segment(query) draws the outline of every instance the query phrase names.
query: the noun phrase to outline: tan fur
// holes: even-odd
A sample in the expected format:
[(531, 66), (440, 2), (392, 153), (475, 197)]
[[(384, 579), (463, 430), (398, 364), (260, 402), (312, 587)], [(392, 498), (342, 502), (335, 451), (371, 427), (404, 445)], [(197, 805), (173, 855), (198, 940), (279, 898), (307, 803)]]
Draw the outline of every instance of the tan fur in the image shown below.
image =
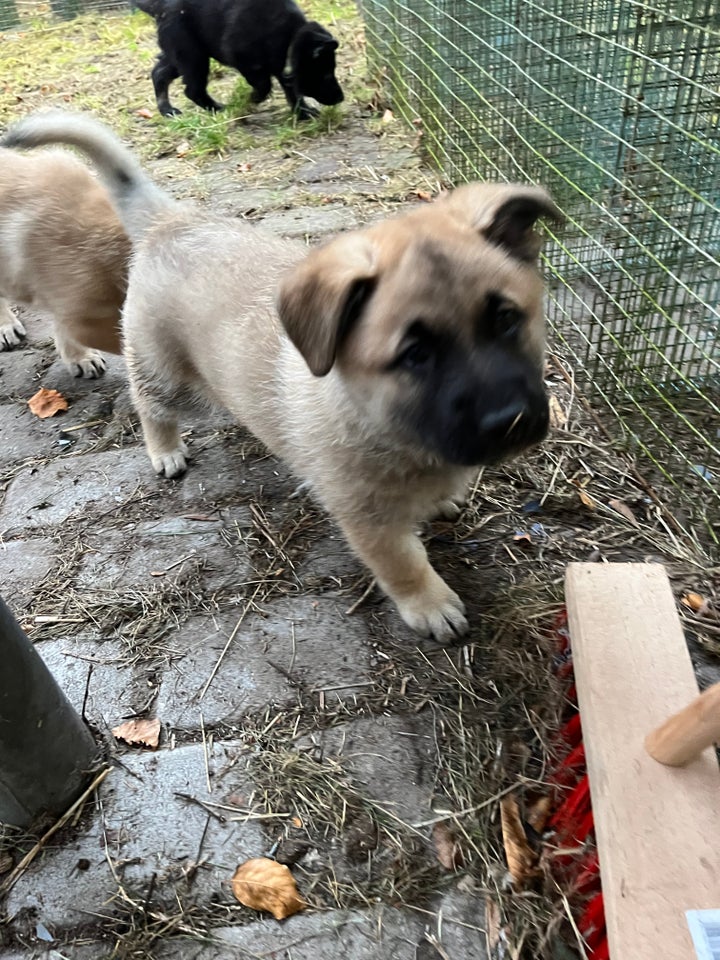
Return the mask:
[[(407, 379), (387, 372), (409, 318), (417, 317), (470, 343), (484, 291), (498, 291), (529, 314), (521, 348), (539, 364), (544, 344), (542, 284), (533, 260), (539, 244), (529, 224), (504, 224), (493, 216), (513, 196), (532, 196), (544, 213), (557, 214), (543, 190), (507, 185), (473, 186), (458, 189), (450, 198), (339, 238), (313, 251), (229, 219), (204, 220), (197, 210), (163, 212), (141, 241), (132, 266), (123, 324), (131, 387), (154, 469), (171, 477), (183, 472), (186, 452), (178, 431), (176, 407), (200, 399), (227, 408), (305, 480), (340, 525), (352, 549), (366, 563), (412, 629), (444, 639), (467, 628), (462, 602), (433, 569), (416, 531), (416, 524), (461, 497), (473, 470), (444, 462), (428, 450), (392, 415), (398, 404), (413, 397)], [(373, 282), (373, 297), (346, 338), (338, 340), (338, 317), (353, 283)], [(509, 230), (514, 255), (497, 245)], [(500, 231), (491, 244), (480, 235)]]
[(120, 353), (119, 320), (125, 293), (130, 244), (106, 191), (81, 162), (64, 151), (44, 151), (31, 154), (0, 148), (0, 351), (16, 345), (25, 334), (23, 325), (11, 312), (8, 301), (26, 305), (54, 317), (56, 346), (62, 359), (76, 376), (100, 376), (107, 364), (99, 351)]

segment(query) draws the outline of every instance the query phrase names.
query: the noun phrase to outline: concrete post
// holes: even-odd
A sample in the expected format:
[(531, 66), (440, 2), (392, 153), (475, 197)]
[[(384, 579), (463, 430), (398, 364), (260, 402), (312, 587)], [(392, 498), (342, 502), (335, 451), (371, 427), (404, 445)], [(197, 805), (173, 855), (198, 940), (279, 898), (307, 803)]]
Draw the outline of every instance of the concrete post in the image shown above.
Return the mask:
[(24, 827), (42, 813), (58, 815), (66, 809), (88, 783), (91, 771), (99, 756), (99, 751), (88, 729), (68, 701), (32, 644), (0, 596), (0, 821)]

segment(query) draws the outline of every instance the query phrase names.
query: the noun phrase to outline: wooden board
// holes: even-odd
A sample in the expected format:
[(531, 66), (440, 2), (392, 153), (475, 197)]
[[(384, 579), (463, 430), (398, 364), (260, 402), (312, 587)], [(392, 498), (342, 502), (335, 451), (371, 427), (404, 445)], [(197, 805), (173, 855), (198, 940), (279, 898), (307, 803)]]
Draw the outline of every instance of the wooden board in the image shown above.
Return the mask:
[(685, 916), (685, 910), (720, 908), (720, 771), (712, 748), (683, 769), (664, 766), (650, 758), (643, 745), (647, 734), (697, 696), (698, 690), (669, 582), (660, 564), (570, 564), (566, 576), (566, 596), (575, 675), (596, 830), (611, 960), (695, 960), (696, 956)]

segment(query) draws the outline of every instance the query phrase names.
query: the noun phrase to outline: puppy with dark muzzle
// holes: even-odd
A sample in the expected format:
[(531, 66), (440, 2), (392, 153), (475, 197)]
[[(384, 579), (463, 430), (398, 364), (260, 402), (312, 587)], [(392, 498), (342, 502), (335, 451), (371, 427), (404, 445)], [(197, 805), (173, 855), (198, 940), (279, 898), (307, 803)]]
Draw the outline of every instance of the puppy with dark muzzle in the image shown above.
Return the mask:
[(251, 86), (253, 102), (260, 103), (270, 95), (272, 77), (277, 79), (292, 110), (303, 120), (317, 113), (303, 99), (308, 96), (327, 106), (343, 101), (343, 94), (335, 76), (335, 53), (338, 43), (326, 29), (314, 21), (308, 21), (293, 0), (138, 0), (137, 6), (156, 18), (161, 52), (152, 71), (152, 78), (159, 112), (167, 116), (181, 113), (169, 100), (169, 84), (179, 77), (183, 78), (187, 97), (204, 109), (215, 111), (223, 108), (207, 92), (210, 58), (238, 70)]
[(433, 569), (415, 529), (419, 521), (454, 508), (478, 465), (498, 461), (541, 440), (548, 426), (548, 406), (543, 383), (543, 285), (536, 266), (540, 242), (532, 227), (539, 216), (558, 218), (558, 210), (542, 188), (512, 184), (472, 184), (399, 217), (342, 236), (313, 251), (233, 219), (209, 216), (192, 206), (180, 206), (152, 184), (117, 139), (93, 121), (62, 114), (23, 120), (10, 135), (20, 145), (60, 140), (85, 150), (97, 163), (135, 247), (123, 320), (124, 343), (133, 394), (154, 470), (171, 478), (185, 471), (187, 452), (178, 428), (177, 407), (197, 402), (226, 407), (304, 480), (337, 521), (349, 543), (396, 605), (407, 625), (442, 641), (466, 630), (463, 602)]

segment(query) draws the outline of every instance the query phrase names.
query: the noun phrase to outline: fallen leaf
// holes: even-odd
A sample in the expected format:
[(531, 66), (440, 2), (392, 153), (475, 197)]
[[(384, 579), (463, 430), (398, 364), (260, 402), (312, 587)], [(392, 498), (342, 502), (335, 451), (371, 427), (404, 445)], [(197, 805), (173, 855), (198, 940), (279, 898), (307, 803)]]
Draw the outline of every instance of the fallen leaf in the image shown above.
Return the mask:
[(547, 824), (551, 814), (552, 808), (552, 799), (549, 794), (539, 798), (527, 808), (526, 822), (539, 834), (542, 834)]
[(190, 151), (191, 147), (188, 141), (183, 141), (176, 147), (176, 155), (181, 158), (187, 155)]
[(454, 871), (463, 866), (463, 858), (459, 843), (453, 831), (443, 821), (433, 825), (432, 836), (438, 861), (445, 870)]
[(386, 109), (382, 117), (381, 123), (384, 125), (394, 122), (395, 118), (393, 113), (390, 109)]
[(139, 744), (155, 749), (159, 746), (160, 724), (159, 718), (152, 719), (134, 719), (127, 721), (112, 729), (112, 734), (116, 739), (124, 741), (129, 744)]
[(594, 500), (584, 489), (580, 488), (578, 492), (581, 501), (589, 510), (595, 510), (597, 506)]
[(608, 505), (627, 519), (632, 524), (637, 527), (640, 525), (632, 510), (625, 502), (617, 499), (612, 499), (608, 501)]
[(41, 387), (33, 397), (28, 401), (28, 405), (32, 413), (39, 418), (44, 419), (53, 416), (57, 413), (68, 409), (68, 402), (63, 395), (56, 390), (43, 388)]
[(552, 393), (549, 397), (549, 419), (550, 427), (554, 429), (563, 429), (567, 423), (567, 417), (560, 403)]
[(490, 954), (494, 955), (497, 947), (500, 941), (501, 933), (501, 918), (499, 906), (492, 898), (486, 896), (485, 901), (485, 919), (486, 933)]
[(705, 608), (707, 608), (707, 602), (703, 596), (697, 593), (689, 592), (680, 599), (682, 603), (694, 612), (699, 612)]
[(418, 199), (424, 202), (432, 203), (432, 195), (430, 192), (418, 189), (415, 193)]
[(521, 819), (517, 801), (513, 795), (502, 798), (500, 803), (501, 811), (501, 823), (503, 839), (509, 872), (516, 889), (524, 889), (532, 879), (539, 875), (538, 863), (539, 859), (538, 854), (530, 847)]
[(152, 119), (153, 114), (151, 110), (145, 107), (136, 110), (136, 116), (147, 119)]
[(298, 829), (302, 828), (303, 824), (302, 820), (297, 816), (293, 816), (291, 820), (292, 824)]
[(261, 858), (250, 859), (238, 867), (231, 881), (233, 894), (238, 901), (252, 909), (271, 912), (276, 919), (281, 920), (305, 909), (308, 905), (299, 897), (295, 881), (288, 867), (268, 858)]

